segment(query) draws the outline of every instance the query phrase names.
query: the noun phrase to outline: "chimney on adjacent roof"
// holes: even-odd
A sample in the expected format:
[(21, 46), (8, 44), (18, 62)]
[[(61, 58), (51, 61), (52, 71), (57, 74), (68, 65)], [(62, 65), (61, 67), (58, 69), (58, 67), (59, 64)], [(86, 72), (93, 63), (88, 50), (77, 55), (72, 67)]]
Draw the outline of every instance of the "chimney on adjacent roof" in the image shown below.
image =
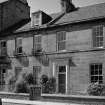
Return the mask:
[(68, 13), (74, 10), (75, 10), (75, 6), (73, 5), (72, 0), (61, 0), (61, 6), (62, 12)]

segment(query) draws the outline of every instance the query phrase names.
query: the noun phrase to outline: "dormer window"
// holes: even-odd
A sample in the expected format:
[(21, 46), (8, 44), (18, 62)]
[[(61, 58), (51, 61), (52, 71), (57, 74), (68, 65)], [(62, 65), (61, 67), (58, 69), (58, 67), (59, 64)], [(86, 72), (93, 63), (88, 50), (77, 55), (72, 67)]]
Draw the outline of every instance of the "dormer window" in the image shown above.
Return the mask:
[(50, 16), (45, 13), (41, 11), (36, 11), (38, 12), (32, 13), (32, 19), (31, 17), (32, 21), (31, 19), (32, 23), (32, 27), (40, 26), (47, 23), (51, 21), (52, 19)]
[(41, 24), (41, 20), (40, 13), (33, 13), (32, 16), (32, 26), (40, 26)]

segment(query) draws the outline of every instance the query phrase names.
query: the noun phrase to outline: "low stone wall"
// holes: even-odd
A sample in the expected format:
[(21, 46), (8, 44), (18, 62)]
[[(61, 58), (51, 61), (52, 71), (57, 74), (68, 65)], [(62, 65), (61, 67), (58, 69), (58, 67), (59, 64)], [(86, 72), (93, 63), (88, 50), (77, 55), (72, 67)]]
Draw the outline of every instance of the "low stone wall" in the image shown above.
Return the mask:
[(97, 96), (89, 96), (75, 95), (68, 95), (54, 94), (42, 94), (41, 97), (42, 95), (42, 100), (47, 101), (57, 102), (72, 103), (84, 105), (105, 105), (105, 97)]
[(29, 94), (19, 93), (14, 93), (4, 92), (0, 92), (0, 98), (7, 98), (12, 99), (16, 99), (25, 100), (23, 99), (28, 100), (29, 100)]

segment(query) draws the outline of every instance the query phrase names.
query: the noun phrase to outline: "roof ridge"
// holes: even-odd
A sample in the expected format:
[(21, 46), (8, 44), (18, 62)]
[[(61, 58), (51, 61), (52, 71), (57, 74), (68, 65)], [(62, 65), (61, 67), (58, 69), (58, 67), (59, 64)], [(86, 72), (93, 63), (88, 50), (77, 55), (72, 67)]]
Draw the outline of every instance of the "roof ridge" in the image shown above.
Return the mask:
[(103, 4), (105, 4), (105, 2), (101, 3), (98, 3), (85, 6), (81, 7), (79, 7), (80, 9), (89, 7), (102, 5)]

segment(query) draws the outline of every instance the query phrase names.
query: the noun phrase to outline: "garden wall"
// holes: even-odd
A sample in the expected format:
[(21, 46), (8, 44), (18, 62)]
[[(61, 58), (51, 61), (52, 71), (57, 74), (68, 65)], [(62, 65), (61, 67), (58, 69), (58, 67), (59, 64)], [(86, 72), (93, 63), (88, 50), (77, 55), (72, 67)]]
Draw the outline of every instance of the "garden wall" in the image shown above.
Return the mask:
[(0, 92), (0, 98), (7, 98), (12, 99), (16, 99), (25, 100), (23, 99), (28, 100), (29, 100), (29, 94), (17, 93), (12, 93), (4, 92)]

